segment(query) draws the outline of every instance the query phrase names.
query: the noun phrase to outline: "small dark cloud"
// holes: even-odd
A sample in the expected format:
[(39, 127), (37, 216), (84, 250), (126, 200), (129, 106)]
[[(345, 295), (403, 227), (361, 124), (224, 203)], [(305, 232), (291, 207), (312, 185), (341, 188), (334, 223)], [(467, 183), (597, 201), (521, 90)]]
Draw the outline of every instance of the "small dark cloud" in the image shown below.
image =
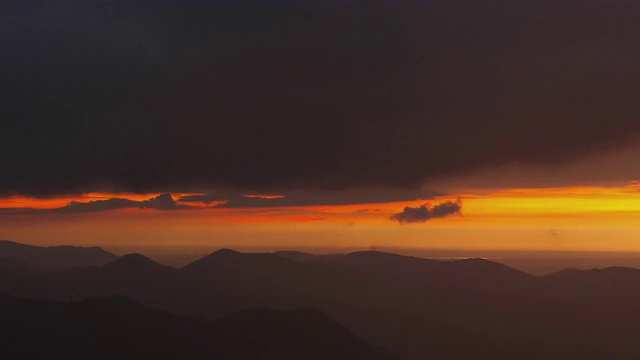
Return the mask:
[(443, 218), (448, 216), (461, 214), (462, 203), (459, 199), (458, 201), (446, 201), (435, 206), (431, 207), (427, 204), (417, 207), (405, 207), (403, 211), (394, 215), (389, 218), (393, 221), (396, 221), (402, 224), (413, 223), (420, 223), (428, 221), (435, 218)]
[(461, 201), (451, 202), (453, 201), (447, 201), (437, 205), (431, 209), (432, 217), (438, 218), (461, 213), (460, 212), (462, 207)]
[(113, 199), (91, 201), (89, 202), (83, 202), (73, 201), (66, 206), (60, 208), (49, 210), (42, 210), (45, 211), (70, 213), (77, 212), (94, 212), (139, 207), (140, 202), (122, 198), (111, 198)]

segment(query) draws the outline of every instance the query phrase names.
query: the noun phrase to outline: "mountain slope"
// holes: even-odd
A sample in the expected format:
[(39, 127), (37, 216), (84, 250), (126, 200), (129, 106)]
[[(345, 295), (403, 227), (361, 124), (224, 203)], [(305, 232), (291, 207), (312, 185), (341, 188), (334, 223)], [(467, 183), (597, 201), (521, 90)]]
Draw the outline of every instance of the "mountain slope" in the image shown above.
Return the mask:
[(5, 240), (0, 240), (0, 259), (10, 259), (23, 261), (31, 266), (49, 270), (61, 270), (69, 268), (78, 267), (101, 266), (113, 261), (118, 257), (98, 247), (78, 247), (70, 246), (40, 247), (22, 244)]

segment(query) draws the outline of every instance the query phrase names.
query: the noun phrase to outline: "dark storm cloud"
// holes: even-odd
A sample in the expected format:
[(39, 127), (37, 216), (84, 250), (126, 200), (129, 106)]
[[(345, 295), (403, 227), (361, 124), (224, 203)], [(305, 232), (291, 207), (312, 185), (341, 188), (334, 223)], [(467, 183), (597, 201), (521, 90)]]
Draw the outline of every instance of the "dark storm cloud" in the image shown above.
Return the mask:
[(419, 1), (258, 1), (158, 2), (113, 0), (108, 2), (68, 1), (58, 3), (9, 0), (0, 5), (0, 167), (0, 192), (40, 195), (108, 188), (131, 191), (178, 191), (222, 187), (282, 192), (307, 189), (346, 190), (363, 187), (416, 187), (423, 181), (505, 163), (555, 163), (582, 157), (634, 140), (640, 131), (638, 94), (640, 90), (640, 10), (634, 2), (618, 0), (559, 1), (555, 0)]
[(426, 204), (418, 207), (405, 207), (403, 211), (390, 217), (391, 221), (396, 221), (402, 224), (415, 223), (420, 223), (428, 221), (435, 218), (442, 218), (453, 215), (460, 215), (462, 208), (462, 202), (460, 201), (452, 202), (454, 201), (447, 201), (432, 207)]

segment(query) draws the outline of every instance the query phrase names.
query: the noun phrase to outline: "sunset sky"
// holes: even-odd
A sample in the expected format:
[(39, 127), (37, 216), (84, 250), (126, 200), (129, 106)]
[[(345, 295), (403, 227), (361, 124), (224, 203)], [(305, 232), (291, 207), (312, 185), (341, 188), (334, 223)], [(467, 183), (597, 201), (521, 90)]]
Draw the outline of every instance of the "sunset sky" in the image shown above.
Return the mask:
[(51, 2), (16, 1), (0, 8), (0, 41), (3, 46), (0, 121), (0, 238), (38, 245), (95, 245), (117, 247), (427, 248), (431, 249), (594, 251), (640, 251), (640, 100), (640, 20), (634, 4), (587, 1), (581, 4), (542, 0), (532, 12), (530, 2), (496, 1), (480, 6), (474, 1), (254, 1), (146, 2), (115, 0), (106, 2), (78, 1)]

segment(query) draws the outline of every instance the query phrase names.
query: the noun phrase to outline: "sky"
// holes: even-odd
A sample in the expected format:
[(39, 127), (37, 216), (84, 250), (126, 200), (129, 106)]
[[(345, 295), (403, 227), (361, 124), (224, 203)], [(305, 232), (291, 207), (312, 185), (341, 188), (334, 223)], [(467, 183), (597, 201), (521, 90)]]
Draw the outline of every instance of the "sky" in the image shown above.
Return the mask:
[(639, 94), (640, 86), (640, 5), (623, 0), (421, 1), (350, 0), (248, 1), (9, 1), (0, 4), (0, 78), (0, 238), (39, 245), (59, 244), (144, 247), (415, 248), (438, 249), (586, 251), (640, 251), (640, 147)]

